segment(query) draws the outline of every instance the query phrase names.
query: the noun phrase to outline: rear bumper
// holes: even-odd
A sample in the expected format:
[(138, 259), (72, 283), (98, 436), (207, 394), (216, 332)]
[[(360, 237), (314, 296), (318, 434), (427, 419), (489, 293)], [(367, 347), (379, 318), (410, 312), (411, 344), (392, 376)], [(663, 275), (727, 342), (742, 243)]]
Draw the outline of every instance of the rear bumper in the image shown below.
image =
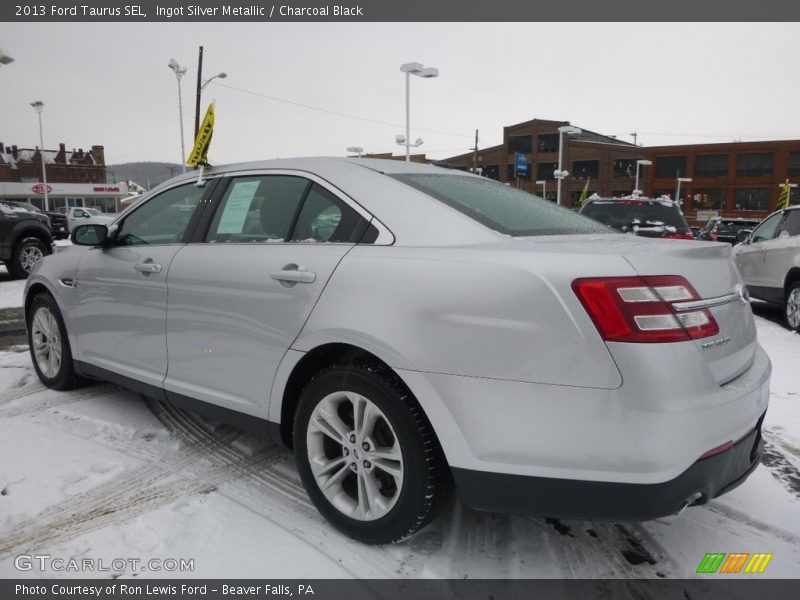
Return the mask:
[(467, 505), (476, 509), (549, 517), (609, 520), (646, 520), (678, 513), (690, 501), (691, 505), (703, 504), (731, 490), (742, 483), (759, 464), (763, 448), (761, 433), (762, 415), (754, 428), (727, 451), (698, 461), (674, 479), (662, 483), (642, 484), (573, 480), (484, 472), (458, 468), (452, 470), (460, 498)]

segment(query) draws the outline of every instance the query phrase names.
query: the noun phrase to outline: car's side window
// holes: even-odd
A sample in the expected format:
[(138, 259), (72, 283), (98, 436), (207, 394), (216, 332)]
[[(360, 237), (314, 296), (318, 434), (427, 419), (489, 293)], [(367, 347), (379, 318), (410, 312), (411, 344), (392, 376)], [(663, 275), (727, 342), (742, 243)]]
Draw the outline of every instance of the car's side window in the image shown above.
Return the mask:
[(792, 237), (800, 235), (800, 210), (793, 210), (787, 212), (786, 218), (781, 227), (780, 235), (787, 235)]
[(227, 188), (210, 226), (206, 241), (211, 242), (234, 242), (238, 243), (255, 242), (285, 241), (288, 237), (302, 201), (311, 182), (302, 177), (274, 175), (270, 176), (242, 177), (234, 179)]
[(84, 215), (83, 211), (79, 209), (77, 209), (73, 212), (73, 216), (79, 218), (83, 217)]
[(210, 225), (206, 241), (213, 243), (325, 242), (356, 243), (367, 228), (367, 221), (339, 198), (321, 186), (302, 177), (283, 175), (265, 175), (234, 178), (225, 192)]
[(206, 188), (198, 188), (195, 184), (191, 183), (168, 190), (149, 200), (137, 208), (122, 222), (116, 238), (118, 245), (152, 245), (175, 244), (181, 242), (191, 219), (203, 196)]
[(772, 239), (776, 236), (783, 214), (778, 213), (773, 215), (759, 225), (753, 232), (752, 242), (761, 242)]
[(337, 242), (341, 243), (356, 242), (359, 233), (363, 233), (365, 223), (362, 217), (338, 198), (327, 190), (315, 183), (309, 191), (299, 215), (291, 237), (291, 242)]

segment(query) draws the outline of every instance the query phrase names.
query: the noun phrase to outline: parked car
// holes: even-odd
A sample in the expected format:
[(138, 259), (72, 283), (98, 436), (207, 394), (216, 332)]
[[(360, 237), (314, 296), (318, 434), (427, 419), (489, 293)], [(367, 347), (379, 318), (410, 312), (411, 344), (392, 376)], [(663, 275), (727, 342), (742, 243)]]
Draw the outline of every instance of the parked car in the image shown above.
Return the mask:
[(737, 236), (741, 230), (752, 230), (762, 221), (758, 219), (730, 218), (722, 217), (717, 217), (709, 220), (697, 239), (724, 242), (734, 245), (737, 243)]
[(45, 215), (27, 210), (12, 203), (0, 202), (0, 259), (5, 265), (12, 276), (16, 278), (26, 278), (37, 263), (45, 256), (53, 252), (53, 239), (51, 234), (49, 220)]
[(758, 464), (761, 453), (760, 428), (768, 400), (770, 362), (756, 340), (756, 327), (728, 246), (703, 242), (687, 244), (628, 236), (520, 190), (469, 173), (398, 161), (319, 158), (278, 160), (209, 169), (204, 187), (193, 174), (170, 179), (110, 225), (81, 225), (73, 232), (73, 246), (43, 261), (25, 287), (25, 312), (33, 364), (42, 383), (57, 390), (71, 389), (84, 377), (109, 381), (237, 423), (244, 419), (293, 450), (301, 479), (318, 510), (346, 534), (369, 544), (406, 539), (432, 518), (453, 482), (463, 502), (475, 508), (568, 518), (651, 519), (706, 502), (740, 484)]
[(18, 208), (30, 212), (43, 215), (47, 217), (50, 225), (51, 234), (54, 239), (66, 239), (69, 235), (66, 216), (62, 213), (51, 211), (44, 211), (29, 202), (20, 202), (14, 201), (6, 203), (13, 208)]
[(783, 307), (785, 324), (789, 329), (800, 332), (800, 206), (794, 206), (773, 213), (758, 225), (743, 243), (736, 246), (734, 252), (736, 263), (751, 295), (755, 298)]
[(590, 197), (581, 209), (580, 213), (625, 233), (630, 233), (644, 237), (692, 240), (694, 237), (677, 203), (667, 197), (649, 198), (635, 195), (621, 198), (603, 198), (596, 196)]
[(77, 207), (70, 207), (67, 211), (66, 216), (70, 235), (77, 225), (84, 224), (110, 224), (113, 220), (115, 216), (105, 214), (95, 208)]

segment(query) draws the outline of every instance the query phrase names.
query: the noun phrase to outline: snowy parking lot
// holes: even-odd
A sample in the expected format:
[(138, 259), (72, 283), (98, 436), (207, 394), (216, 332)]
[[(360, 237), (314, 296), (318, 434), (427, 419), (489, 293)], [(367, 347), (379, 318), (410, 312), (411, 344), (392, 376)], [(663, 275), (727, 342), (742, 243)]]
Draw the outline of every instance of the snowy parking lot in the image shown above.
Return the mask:
[[(395, 546), (371, 547), (356, 543), (335, 531), (314, 509), (303, 490), (289, 453), (254, 436), (103, 383), (63, 393), (46, 390), (35, 376), (20, 328), (23, 282), (13, 281), (0, 271), (0, 464), (0, 577), (124, 577), (329, 578), (555, 578), (689, 578), (707, 552), (773, 553), (772, 559), (762, 577), (785, 578), (800, 574), (800, 377), (796, 372), (800, 337), (775, 322), (780, 316), (762, 304), (755, 307), (759, 338), (773, 362), (771, 401), (765, 424), (766, 451), (763, 465), (739, 488), (706, 506), (689, 508), (679, 518), (637, 523), (604, 523), (523, 517), (475, 512), (453, 500), (431, 526), (407, 542)], [(111, 570), (95, 573), (60, 571), (48, 565), (17, 560), (19, 556), (34, 554), (99, 561)], [(144, 564), (154, 567), (172, 559), (192, 564), (189, 572), (142, 570)]]

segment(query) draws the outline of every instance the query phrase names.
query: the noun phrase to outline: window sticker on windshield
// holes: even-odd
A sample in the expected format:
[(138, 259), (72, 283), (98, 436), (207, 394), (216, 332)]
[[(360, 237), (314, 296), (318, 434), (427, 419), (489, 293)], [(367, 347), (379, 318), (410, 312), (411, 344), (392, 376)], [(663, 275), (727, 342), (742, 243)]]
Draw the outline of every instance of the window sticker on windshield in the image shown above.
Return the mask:
[(261, 181), (241, 181), (235, 182), (228, 196), (217, 230), (217, 234), (233, 234), (242, 233), (245, 221), (251, 204)]

